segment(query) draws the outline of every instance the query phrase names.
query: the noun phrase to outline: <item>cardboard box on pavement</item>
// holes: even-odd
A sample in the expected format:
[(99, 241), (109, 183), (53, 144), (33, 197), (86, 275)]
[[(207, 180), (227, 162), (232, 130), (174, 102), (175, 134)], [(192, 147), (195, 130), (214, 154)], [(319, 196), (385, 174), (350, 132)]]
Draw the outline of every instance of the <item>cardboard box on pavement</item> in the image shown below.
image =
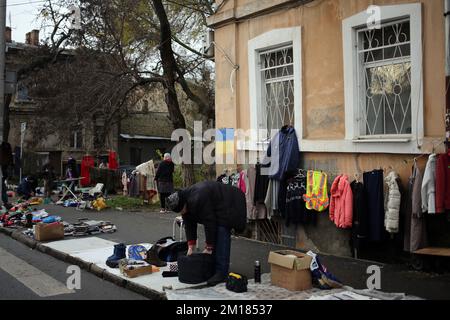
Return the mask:
[(38, 223), (35, 227), (35, 234), (34, 236), (37, 241), (48, 241), (64, 239), (64, 225), (61, 223), (58, 222), (49, 224), (42, 223)]
[(271, 264), (271, 280), (273, 285), (293, 291), (300, 291), (312, 289), (312, 277), (310, 269), (312, 258), (305, 254), (290, 250), (282, 250), (280, 251), (271, 251), (269, 257), (269, 264)]

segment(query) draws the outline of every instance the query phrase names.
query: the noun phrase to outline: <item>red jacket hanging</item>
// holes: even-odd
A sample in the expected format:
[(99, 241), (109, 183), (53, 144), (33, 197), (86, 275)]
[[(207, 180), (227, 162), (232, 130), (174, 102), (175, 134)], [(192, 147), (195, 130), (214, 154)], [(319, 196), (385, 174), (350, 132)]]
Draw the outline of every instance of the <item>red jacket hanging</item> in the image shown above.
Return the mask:
[(108, 168), (114, 170), (118, 169), (119, 165), (118, 166), (117, 156), (116, 152), (112, 151), (109, 152), (108, 163)]
[(90, 171), (89, 173), (90, 168), (95, 166), (95, 162), (93, 157), (91, 156), (83, 156), (81, 164), (81, 177), (85, 177), (80, 181), (81, 186), (84, 187), (89, 186), (91, 182), (90, 177)]
[(446, 210), (450, 210), (450, 158), (449, 154), (441, 154), (438, 158), (436, 166), (436, 213), (444, 213)]

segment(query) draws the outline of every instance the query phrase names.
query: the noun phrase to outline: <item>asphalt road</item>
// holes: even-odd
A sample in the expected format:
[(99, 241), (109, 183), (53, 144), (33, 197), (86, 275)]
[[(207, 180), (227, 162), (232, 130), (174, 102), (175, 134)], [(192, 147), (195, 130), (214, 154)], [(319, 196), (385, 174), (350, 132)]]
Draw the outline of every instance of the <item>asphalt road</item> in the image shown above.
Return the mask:
[(67, 273), (67, 270), (70, 265), (38, 251), (33, 250), (17, 241), (5, 235), (0, 234), (0, 300), (119, 300), (142, 300), (147, 298), (103, 280), (88, 272), (81, 270), (80, 283), (80, 290), (75, 289), (69, 290), (67, 287), (67, 281), (69, 278), (69, 283), (76, 284), (76, 281), (70, 281), (69, 277), (74, 273)]
[[(369, 266), (376, 265), (380, 267), (381, 273), (381, 290), (385, 292), (405, 293), (428, 299), (443, 299), (450, 300), (450, 274), (432, 274), (412, 271), (406, 265), (391, 265), (321, 254), (320, 259), (330, 272), (345, 284), (357, 289), (367, 289), (367, 281), (370, 276), (367, 272)], [(81, 211), (54, 205), (45, 205), (48, 213), (61, 216), (65, 221), (73, 223), (82, 218), (114, 222), (118, 229), (116, 233), (95, 235), (94, 236), (125, 244), (152, 243), (164, 237), (171, 236), (173, 232), (173, 224), (176, 214), (162, 214), (154, 212), (130, 212), (113, 210), (95, 211)], [(277, 246), (241, 238), (233, 238), (230, 271), (241, 273), (253, 279), (254, 261), (259, 259), (263, 273), (270, 273), (270, 267), (267, 261), (270, 251), (282, 248)], [(49, 256), (31, 250), (20, 243), (0, 235), (0, 247), (16, 255), (29, 263), (63, 283), (67, 280), (66, 270), (68, 265)], [(110, 283), (105, 282), (91, 274), (83, 272), (83, 279), (82, 291), (57, 297), (61, 299), (134, 299), (142, 297)], [(0, 283), (13, 283), (16, 289), (12, 290), (6, 290), (4, 285), (0, 286), (0, 299), (4, 298), (5, 294), (15, 298), (27, 298), (34, 295), (0, 269)], [(204, 240), (203, 227), (199, 227), (199, 250), (203, 250)], [(176, 238), (179, 239), (179, 228), (175, 227)]]

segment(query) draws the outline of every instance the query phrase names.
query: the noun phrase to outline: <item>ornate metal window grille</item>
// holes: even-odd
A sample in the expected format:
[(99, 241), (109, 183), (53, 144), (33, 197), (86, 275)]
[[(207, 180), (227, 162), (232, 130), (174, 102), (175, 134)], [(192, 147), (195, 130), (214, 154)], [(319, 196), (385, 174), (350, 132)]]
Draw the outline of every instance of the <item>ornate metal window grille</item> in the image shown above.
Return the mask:
[(294, 64), (293, 49), (292, 45), (285, 46), (260, 52), (259, 57), (259, 62), (261, 75), (262, 91), (262, 107), (260, 111), (259, 126), (260, 129), (267, 129), (269, 139), (271, 130), (277, 130), (286, 125), (294, 125)]
[(357, 46), (359, 61), (358, 79), (359, 87), (360, 114), (359, 116), (360, 132), (362, 136), (387, 135), (408, 135), (412, 133), (411, 88), (411, 50), (410, 23), (409, 18), (384, 24), (380, 29), (362, 29), (357, 31)]

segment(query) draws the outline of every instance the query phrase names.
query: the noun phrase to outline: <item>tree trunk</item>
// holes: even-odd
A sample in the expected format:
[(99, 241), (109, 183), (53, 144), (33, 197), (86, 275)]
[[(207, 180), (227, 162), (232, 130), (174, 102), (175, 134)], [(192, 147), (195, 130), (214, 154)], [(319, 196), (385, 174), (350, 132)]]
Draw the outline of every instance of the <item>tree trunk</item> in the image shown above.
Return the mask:
[[(177, 65), (172, 48), (171, 29), (166, 12), (161, 0), (152, 0), (155, 11), (160, 23), (160, 44), (159, 48), (163, 69), (163, 77), (166, 79), (163, 85), (165, 89), (166, 102), (171, 120), (175, 129), (186, 129), (185, 119), (181, 111), (177, 96), (175, 84), (176, 84)], [(182, 164), (183, 176), (183, 184), (185, 187), (194, 184), (195, 180), (193, 168), (193, 164)]]

